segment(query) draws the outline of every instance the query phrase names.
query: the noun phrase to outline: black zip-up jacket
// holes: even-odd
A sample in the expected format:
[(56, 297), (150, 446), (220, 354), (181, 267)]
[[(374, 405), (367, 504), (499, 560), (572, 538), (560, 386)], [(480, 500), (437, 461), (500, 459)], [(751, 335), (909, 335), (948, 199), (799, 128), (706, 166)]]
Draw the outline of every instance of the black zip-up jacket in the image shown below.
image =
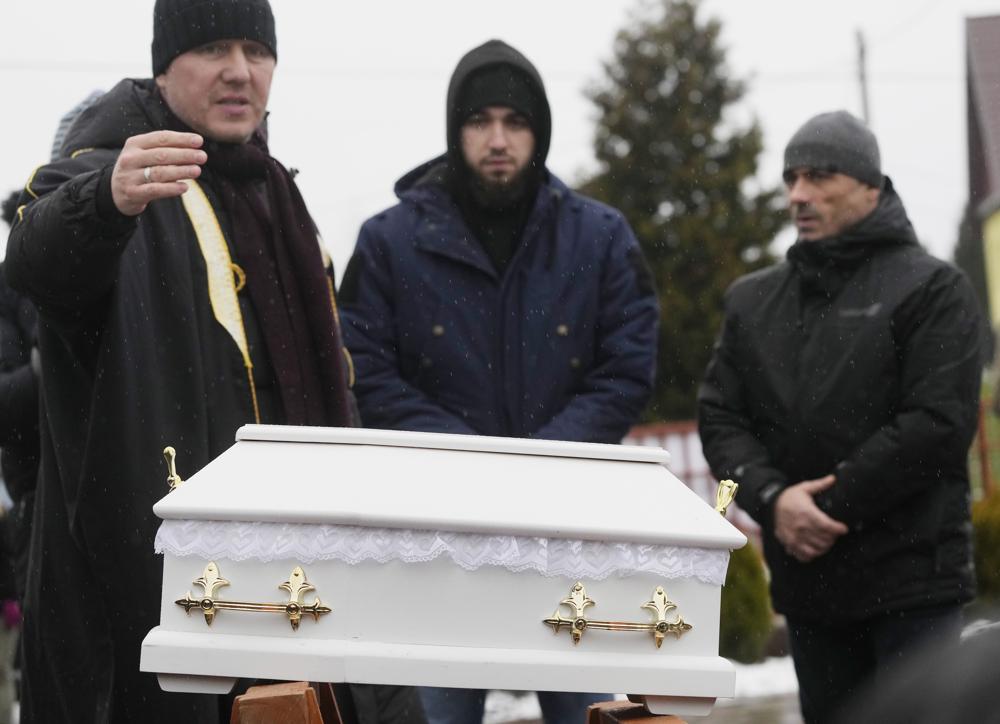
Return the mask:
[[(917, 243), (901, 202), (887, 179), (876, 210), (837, 238), (794, 244), (785, 262), (739, 279), (727, 292), (724, 324), (699, 394), (699, 428), (706, 456), (716, 476), (733, 478), (741, 485), (736, 501), (762, 525), (774, 607), (781, 612), (800, 619), (855, 620), (889, 611), (968, 601), (974, 594), (966, 455), (976, 429), (983, 327), (971, 286), (960, 270), (927, 254)], [(826, 555), (804, 565), (787, 555), (774, 536), (771, 517), (774, 500), (786, 485), (836, 474), (836, 484), (816, 497), (820, 507), (850, 529)]]

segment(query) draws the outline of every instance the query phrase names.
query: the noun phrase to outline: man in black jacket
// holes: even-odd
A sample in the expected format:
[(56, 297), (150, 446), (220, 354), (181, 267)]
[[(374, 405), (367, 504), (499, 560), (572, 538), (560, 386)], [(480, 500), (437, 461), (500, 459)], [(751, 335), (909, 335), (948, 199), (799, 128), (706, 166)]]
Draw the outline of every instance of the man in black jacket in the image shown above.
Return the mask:
[[(0, 512), (0, 632), (0, 721), (5, 721), (14, 701), (15, 679), (15, 650), (19, 639), (20, 601), (23, 597), (28, 564), (30, 524), (39, 459), (37, 354), (35, 346), (35, 311), (30, 302), (6, 285), (0, 261), (0, 475), (12, 506)], [(12, 226), (18, 194), (14, 192), (2, 202), (2, 217), (5, 225)]]
[(877, 141), (864, 125), (844, 111), (815, 116), (795, 134), (786, 148), (784, 177), (798, 238), (783, 263), (739, 279), (727, 292), (724, 324), (699, 394), (699, 427), (706, 456), (715, 474), (740, 483), (737, 502), (761, 524), (774, 606), (787, 617), (805, 721), (824, 722), (865, 678), (888, 667), (925, 635), (942, 641), (958, 635), (961, 605), (974, 596), (966, 455), (976, 427), (981, 364), (982, 325), (971, 287), (960, 271), (923, 251), (889, 178), (882, 175)]
[[(27, 298), (11, 289), (7, 284), (0, 263), (0, 448), (0, 471), (14, 505), (1, 522), (5, 532), (4, 551), (9, 546), (10, 560), (0, 564), (6, 577), (8, 561), (13, 563), (16, 595), (12, 592), (10, 598), (22, 599), (27, 571), (28, 546), (30, 529), (30, 513), (32, 509), (39, 463), (37, 354), (36, 343), (36, 314), (33, 306)], [(18, 193), (16, 192), (3, 201), (3, 222), (8, 225), (13, 225)]]
[[(36, 171), (26, 185), (9, 242), (6, 271), (11, 285), (26, 293), (38, 308), (42, 378), (41, 461), (25, 612), (23, 722), (218, 722), (216, 698), (160, 691), (155, 675), (139, 673), (140, 642), (159, 619), (161, 562), (152, 550), (157, 521), (150, 508), (164, 493), (161, 450), (174, 445), (182, 473), (191, 475), (231, 445), (239, 425), (255, 422), (345, 426), (354, 421), (329, 271), (313, 223), (289, 172), (268, 153), (263, 125), (276, 58), (275, 22), (267, 0), (156, 0), (153, 27), (153, 79), (122, 81), (80, 115), (67, 135), (59, 161)], [(413, 707), (383, 691), (363, 691), (374, 702), (361, 721), (388, 721), (382, 714), (393, 709), (400, 722), (421, 715), (415, 693), (407, 689)]]

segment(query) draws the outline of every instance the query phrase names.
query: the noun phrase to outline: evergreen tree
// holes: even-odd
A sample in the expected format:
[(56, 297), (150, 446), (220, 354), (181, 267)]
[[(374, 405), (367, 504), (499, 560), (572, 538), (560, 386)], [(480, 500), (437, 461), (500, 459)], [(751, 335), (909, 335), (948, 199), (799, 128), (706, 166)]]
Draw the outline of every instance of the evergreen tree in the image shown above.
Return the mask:
[(594, 147), (601, 170), (581, 186), (581, 191), (622, 210), (636, 232), (656, 280), (662, 308), (657, 384), (647, 419), (691, 419), (695, 409), (695, 395), (721, 321), (723, 292), (736, 277), (773, 261), (767, 249), (786, 219), (780, 188), (760, 189), (754, 181), (763, 137), (756, 121), (741, 129), (733, 121), (734, 104), (744, 96), (744, 83), (728, 75), (718, 20), (701, 20), (697, 0), (658, 0), (643, 3), (629, 25), (616, 36), (612, 60), (604, 64), (604, 78), (587, 94), (600, 111)]

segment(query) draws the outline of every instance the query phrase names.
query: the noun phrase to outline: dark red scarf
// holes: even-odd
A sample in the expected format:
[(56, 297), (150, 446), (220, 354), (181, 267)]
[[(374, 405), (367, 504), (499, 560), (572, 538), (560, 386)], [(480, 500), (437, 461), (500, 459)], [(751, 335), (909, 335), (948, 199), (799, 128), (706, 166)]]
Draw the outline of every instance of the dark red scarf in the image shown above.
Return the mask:
[(351, 426), (351, 417), (345, 359), (335, 307), (332, 282), (324, 267), (316, 229), (294, 181), (286, 169), (269, 154), (263, 136), (259, 132), (246, 144), (206, 143), (207, 162), (206, 167), (231, 222), (236, 260), (246, 272), (247, 285), (275, 374), (286, 425)]

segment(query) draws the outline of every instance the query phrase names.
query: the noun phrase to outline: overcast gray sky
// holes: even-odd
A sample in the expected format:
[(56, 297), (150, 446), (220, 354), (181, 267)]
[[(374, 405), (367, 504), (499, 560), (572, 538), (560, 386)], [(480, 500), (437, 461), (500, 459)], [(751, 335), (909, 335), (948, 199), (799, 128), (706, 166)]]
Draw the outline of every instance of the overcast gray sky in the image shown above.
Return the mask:
[[(610, 58), (612, 42), (637, 0), (504, 0), (376, 0), (322, 3), (305, 0), (272, 0), (278, 26), (279, 60), (271, 101), (271, 149), (282, 162), (300, 169), (299, 184), (341, 271), (363, 219), (393, 203), (392, 183), (407, 170), (444, 150), (444, 96), (452, 67), (467, 49), (496, 36), (520, 48), (538, 67), (546, 83), (553, 109), (554, 134), (548, 166), (570, 184), (594, 167), (592, 148), (594, 112), (582, 91), (600, 76), (600, 61)], [(861, 28), (868, 42), (872, 126), (881, 141), (884, 170), (892, 176), (921, 238), (939, 256), (950, 257), (966, 194), (964, 17), (1000, 13), (998, 0), (840, 0), (836, 3), (799, 0), (703, 0), (701, 13), (722, 19), (731, 72), (749, 81), (750, 90), (735, 117), (760, 119), (767, 141), (759, 178), (766, 184), (779, 182), (782, 146), (801, 123), (820, 111), (844, 108), (861, 115), (854, 34)], [(46, 161), (58, 117), (95, 88), (107, 89), (122, 77), (149, 75), (152, 0), (37, 0), (4, 4), (0, 35), (0, 79), (4, 97), (0, 146), (0, 191), (21, 186), (36, 166)]]

